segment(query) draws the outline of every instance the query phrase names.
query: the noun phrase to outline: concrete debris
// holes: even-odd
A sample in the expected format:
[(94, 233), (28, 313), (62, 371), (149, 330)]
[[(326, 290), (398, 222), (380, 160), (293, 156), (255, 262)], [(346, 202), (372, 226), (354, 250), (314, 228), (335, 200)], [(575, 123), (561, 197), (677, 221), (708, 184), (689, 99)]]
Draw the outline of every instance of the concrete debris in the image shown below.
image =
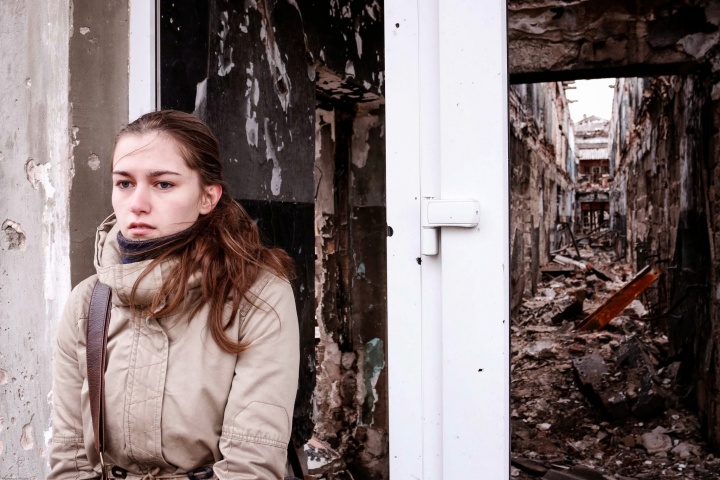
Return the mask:
[(698, 457), (702, 451), (698, 445), (691, 444), (687, 442), (681, 442), (676, 445), (670, 452), (674, 455), (680, 458), (687, 458), (693, 456)]
[(642, 444), (649, 454), (654, 454), (668, 452), (673, 448), (672, 439), (664, 433), (665, 429), (659, 427), (650, 432), (642, 434)]
[(629, 265), (613, 261), (612, 252), (581, 245), (582, 261), (605, 273), (610, 280), (605, 280), (592, 270), (544, 273), (534, 297), (524, 297), (512, 322), (511, 401), (512, 460), (510, 477), (520, 479), (558, 479), (562, 480), (593, 479), (613, 480), (675, 478), (699, 479), (720, 478), (720, 459), (715, 459), (702, 439), (700, 420), (683, 402), (688, 392), (679, 387), (682, 366), (673, 356), (667, 336), (658, 327), (658, 320), (645, 320), (647, 299), (642, 296), (625, 304), (603, 330), (582, 332), (574, 330), (576, 320), (596, 309), (633, 279)]
[(564, 265), (571, 265), (582, 271), (588, 270), (590, 267), (585, 263), (575, 260), (571, 258), (560, 255), (555, 255), (553, 259), (554, 262), (560, 263)]
[(583, 387), (595, 389), (600, 388), (604, 376), (609, 373), (606, 365), (602, 357), (598, 353), (595, 353), (579, 358), (573, 361), (573, 366), (579, 382)]

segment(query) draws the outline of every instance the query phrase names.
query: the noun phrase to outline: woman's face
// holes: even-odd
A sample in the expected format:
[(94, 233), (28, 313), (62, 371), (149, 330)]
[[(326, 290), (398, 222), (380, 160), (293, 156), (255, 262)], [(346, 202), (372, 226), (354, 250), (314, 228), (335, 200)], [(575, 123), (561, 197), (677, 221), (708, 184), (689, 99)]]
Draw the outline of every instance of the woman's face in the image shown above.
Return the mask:
[(171, 137), (154, 132), (140, 135), (128, 134), (118, 139), (113, 158), (113, 180), (112, 203), (122, 234), (126, 239), (141, 240), (163, 237), (183, 230), (191, 226), (201, 215), (209, 213), (218, 201), (222, 191), (220, 185), (202, 186), (197, 172), (189, 168), (181, 155), (178, 145)]

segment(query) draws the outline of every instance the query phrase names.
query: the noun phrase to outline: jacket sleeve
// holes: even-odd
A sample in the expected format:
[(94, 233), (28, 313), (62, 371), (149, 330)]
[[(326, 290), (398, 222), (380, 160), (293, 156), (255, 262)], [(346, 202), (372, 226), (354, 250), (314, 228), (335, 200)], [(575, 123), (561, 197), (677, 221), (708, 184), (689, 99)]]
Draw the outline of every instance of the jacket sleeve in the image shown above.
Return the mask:
[(225, 411), (219, 447), (223, 458), (215, 464), (215, 473), (219, 479), (260, 479), (265, 480), (282, 478), (285, 472), (287, 448), (291, 433), (293, 407), (297, 389), (299, 362), (299, 328), (293, 293), (289, 283), (273, 276), (261, 291), (259, 298), (241, 320), (240, 341), (250, 344), (248, 348), (238, 355), (232, 386)]
[(78, 348), (80, 333), (78, 325), (81, 318), (83, 301), (81, 292), (87, 289), (84, 281), (74, 289), (66, 304), (58, 330), (53, 362), (53, 384), (52, 431), (50, 461), (51, 471), (47, 480), (74, 479), (93, 479), (100, 478), (98, 473), (94, 471), (88, 460), (84, 442), (81, 394), (85, 376), (81, 369), (85, 362), (78, 362)]

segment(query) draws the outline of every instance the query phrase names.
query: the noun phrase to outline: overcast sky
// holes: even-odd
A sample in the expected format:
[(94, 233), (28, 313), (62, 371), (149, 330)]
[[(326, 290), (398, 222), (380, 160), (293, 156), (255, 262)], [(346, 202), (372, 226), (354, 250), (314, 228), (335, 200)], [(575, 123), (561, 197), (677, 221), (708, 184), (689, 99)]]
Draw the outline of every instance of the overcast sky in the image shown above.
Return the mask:
[(584, 115), (590, 116), (594, 115), (610, 121), (612, 106), (615, 78), (607, 78), (605, 79), (581, 80), (574, 81), (576, 89), (565, 90), (568, 100), (576, 100), (576, 102), (570, 103), (570, 113), (573, 121), (576, 122), (582, 119)]

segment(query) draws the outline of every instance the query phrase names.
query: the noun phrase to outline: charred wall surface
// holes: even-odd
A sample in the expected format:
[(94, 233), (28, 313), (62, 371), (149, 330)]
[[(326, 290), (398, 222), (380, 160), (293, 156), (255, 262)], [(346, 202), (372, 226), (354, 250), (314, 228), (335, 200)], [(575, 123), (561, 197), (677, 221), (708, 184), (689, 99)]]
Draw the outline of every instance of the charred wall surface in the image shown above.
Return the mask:
[(710, 132), (714, 131), (709, 81), (707, 77), (692, 75), (648, 78), (619, 79), (614, 106), (613, 139), (611, 153), (616, 172), (613, 210), (616, 221), (627, 225), (627, 258), (638, 270), (647, 265), (658, 264), (665, 272), (658, 283), (646, 292), (645, 299), (661, 323), (666, 325), (673, 354), (683, 363), (676, 387), (698, 404), (705, 432), (715, 449), (720, 445), (717, 409), (720, 404), (718, 378), (714, 368), (718, 338), (714, 330), (718, 320), (715, 280), (716, 257), (711, 248), (716, 231), (711, 214), (720, 206), (713, 194), (716, 182), (709, 174), (716, 157)]
[(544, 81), (592, 77), (599, 78), (688, 72), (712, 58), (717, 50), (720, 5), (710, 0), (696, 1), (689, 0), (613, 1), (581, 0), (570, 2), (551, 0), (508, 0), (509, 69), (512, 82)]
[(384, 112), (376, 103), (359, 104), (351, 110), (324, 101), (317, 111), (315, 179), (316, 183), (315, 214), (316, 244), (315, 280), (318, 328), (318, 383), (315, 395), (317, 409), (315, 435), (339, 453), (356, 478), (388, 478), (388, 429), (386, 351), (387, 293), (385, 253), (386, 249), (387, 226), (385, 221)]
[(165, 0), (161, 1), (161, 106), (194, 112), (208, 123), (218, 137), (230, 190), (256, 220), (267, 242), (284, 248), (294, 257), (297, 275), (294, 284), (301, 326), (301, 372), (293, 429), (297, 446), (315, 436), (340, 452), (355, 478), (385, 478), (387, 474), (387, 391), (384, 362), (386, 339), (384, 153), (383, 115), (384, 57), (382, 1), (298, 2), (282, 0), (237, 1), (217, 0), (187, 4)]
[(573, 131), (562, 83), (547, 83), (511, 86), (509, 98), (511, 183), (511, 209), (510, 214), (511, 242), (511, 309), (515, 310), (519, 306), (524, 292), (536, 293), (540, 272), (540, 266), (548, 262), (550, 252), (563, 243), (568, 231), (564, 224), (571, 226), (574, 207), (574, 187), (575, 167)]

